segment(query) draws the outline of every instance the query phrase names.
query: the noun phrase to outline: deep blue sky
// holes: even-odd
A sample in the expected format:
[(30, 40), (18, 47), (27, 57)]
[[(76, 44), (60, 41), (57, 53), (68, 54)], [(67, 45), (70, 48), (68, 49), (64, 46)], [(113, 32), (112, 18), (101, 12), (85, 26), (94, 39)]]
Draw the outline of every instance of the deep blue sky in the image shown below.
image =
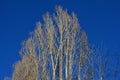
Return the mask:
[(21, 47), (21, 42), (29, 37), (29, 33), (34, 30), (35, 26), (35, 23), (42, 20), (42, 15), (48, 11), (52, 14), (55, 9), (55, 5), (60, 5), (68, 9), (69, 12), (74, 11), (77, 15), (81, 26), (87, 33), (89, 40), (91, 44), (99, 45), (102, 43), (108, 50), (113, 51), (119, 51), (120, 47), (120, 0), (0, 0), (0, 80), (4, 80), (2, 79), (6, 76), (11, 77), (12, 75), (13, 69), (12, 65), (18, 60), (20, 59), (19, 55), (19, 51)]

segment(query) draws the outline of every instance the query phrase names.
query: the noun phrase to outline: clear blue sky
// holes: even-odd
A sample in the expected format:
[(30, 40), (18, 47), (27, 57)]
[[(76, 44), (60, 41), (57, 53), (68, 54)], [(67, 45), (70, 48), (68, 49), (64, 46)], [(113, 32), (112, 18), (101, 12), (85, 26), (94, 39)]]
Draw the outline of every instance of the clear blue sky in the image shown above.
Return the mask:
[(29, 33), (34, 30), (35, 26), (35, 23), (42, 20), (42, 15), (48, 11), (52, 14), (55, 9), (55, 5), (60, 5), (68, 9), (69, 12), (74, 11), (77, 15), (81, 26), (86, 32), (88, 36), (89, 40), (91, 44), (99, 45), (102, 43), (107, 48), (111, 51), (120, 51), (119, 48), (120, 50), (120, 0), (0, 0), (0, 80), (3, 80), (5, 76), (11, 77), (12, 75), (13, 69), (12, 65), (18, 60), (20, 59), (19, 55), (19, 51), (21, 47), (21, 42), (29, 37)]

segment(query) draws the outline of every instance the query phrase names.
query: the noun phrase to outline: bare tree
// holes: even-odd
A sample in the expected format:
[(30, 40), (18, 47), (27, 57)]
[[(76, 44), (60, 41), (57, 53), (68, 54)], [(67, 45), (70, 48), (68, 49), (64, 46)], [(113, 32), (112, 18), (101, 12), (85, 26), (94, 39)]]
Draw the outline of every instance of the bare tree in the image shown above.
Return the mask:
[[(22, 61), (24, 61), (24, 57), (29, 56), (31, 53), (39, 56), (38, 59), (38, 79), (46, 80), (49, 79), (55, 80), (57, 79), (56, 68), (57, 70), (57, 65), (59, 66), (58, 73), (59, 73), (58, 78), (60, 80), (66, 79), (67, 80), (72, 80), (72, 75), (74, 71), (73, 67), (75, 67), (77, 63), (79, 67), (79, 71), (78, 73), (80, 73), (80, 71), (82, 67), (81, 67), (88, 53), (87, 52), (88, 47), (87, 37), (85, 33), (86, 32), (82, 32), (77, 18), (75, 14), (74, 13), (70, 14), (66, 11), (68, 10), (63, 10), (63, 8), (59, 6), (56, 9), (56, 14), (55, 12), (52, 16), (48, 13), (45, 14), (43, 18), (44, 18), (44, 22), (43, 24), (39, 22), (37, 23), (37, 27), (34, 32), (32, 32), (31, 38), (27, 40), (21, 51), (22, 56), (24, 53), (23, 59)], [(16, 66), (16, 71), (17, 69), (17, 67), (20, 68), (19, 66), (22, 66), (22, 62), (20, 61)], [(65, 71), (65, 78), (63, 75), (64, 69)], [(80, 77), (80, 74), (77, 76)], [(14, 80), (14, 75), (13, 78)], [(66, 61), (63, 61), (64, 60)], [(50, 74), (51, 73), (53, 74)]]
[[(95, 74), (94, 74), (96, 70), (93, 69), (95, 68), (94, 61), (94, 57), (89, 47), (88, 40), (86, 33), (81, 29), (79, 22), (74, 12), (70, 13), (66, 10), (64, 10), (61, 6), (57, 6), (59, 7), (56, 7), (56, 12), (53, 14), (51, 15), (48, 11), (43, 17), (43, 23), (37, 22), (35, 30), (32, 33), (29, 39), (24, 42), (22, 48), (20, 52), (22, 59), (22, 60), (18, 62), (15, 66), (15, 68), (12, 79), (13, 80), (58, 80), (56, 79), (63, 80), (70, 80), (74, 79), (83, 80), (83, 79), (90, 80), (92, 77), (92, 80), (95, 80)], [(100, 78), (104, 77), (103, 76), (104, 70), (104, 66), (100, 66), (101, 62), (100, 65), (98, 62), (99, 67), (102, 67), (98, 70), (100, 73)], [(97, 58), (99, 59), (98, 61), (102, 59)], [(92, 74), (89, 73), (92, 72)], [(58, 72), (58, 76), (57, 74)]]
[(38, 59), (35, 53), (34, 54), (34, 49), (33, 44), (31, 40), (32, 39), (28, 39), (25, 43), (24, 46), (25, 50), (24, 48), (22, 52), (21, 50), (22, 59), (20, 62), (19, 60), (15, 66), (15, 69), (13, 75), (12, 80), (37, 80), (38, 78)]
[(80, 73), (85, 62), (86, 59), (87, 61), (89, 53), (88, 50), (88, 45), (87, 36), (85, 32), (83, 30), (82, 32), (80, 42), (79, 51), (78, 64), (79, 62), (78, 69), (78, 80), (81, 80), (81, 76)]

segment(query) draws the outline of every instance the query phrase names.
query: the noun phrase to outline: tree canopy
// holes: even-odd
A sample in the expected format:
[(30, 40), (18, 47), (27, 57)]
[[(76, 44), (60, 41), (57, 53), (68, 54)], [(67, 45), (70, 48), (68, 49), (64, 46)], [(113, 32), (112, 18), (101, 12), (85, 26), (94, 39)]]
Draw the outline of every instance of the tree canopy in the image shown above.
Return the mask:
[[(59, 7), (56, 7), (55, 11), (56, 12), (51, 15), (48, 11), (43, 17), (44, 22), (43, 23), (39, 22), (36, 23), (36, 27), (34, 31), (31, 34), (29, 38), (25, 41), (23, 43), (21, 50), (20, 49), (21, 60), (17, 62), (14, 68), (13, 77), (12, 75), (12, 80), (99, 80), (97, 79), (102, 80), (106, 77), (105, 76), (104, 74), (106, 70), (107, 58), (106, 56), (105, 59), (103, 59), (99, 56), (98, 58), (93, 48), (91, 47), (90, 47), (87, 36), (84, 30), (82, 30), (77, 17), (75, 13), (74, 12), (70, 13), (65, 9), (64, 10), (61, 6), (57, 6)], [(101, 61), (101, 60), (106, 60), (102, 62)]]

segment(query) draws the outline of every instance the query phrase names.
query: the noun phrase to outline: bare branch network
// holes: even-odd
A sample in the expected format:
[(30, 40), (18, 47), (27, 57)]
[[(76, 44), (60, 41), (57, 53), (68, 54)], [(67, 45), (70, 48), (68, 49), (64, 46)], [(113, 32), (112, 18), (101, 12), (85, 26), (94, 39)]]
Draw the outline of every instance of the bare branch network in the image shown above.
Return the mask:
[[(22, 59), (18, 62), (16, 64), (14, 68), (13, 77), (12, 75), (12, 80), (103, 80), (104, 77), (105, 79), (105, 74), (107, 59), (102, 65), (101, 58), (100, 56), (99, 58), (94, 54), (94, 50), (89, 47), (87, 36), (85, 32), (81, 29), (79, 22), (75, 13), (68, 13), (68, 11), (63, 9), (63, 8), (59, 6), (57, 7), (56, 8), (56, 12), (51, 15), (48, 13), (45, 14), (43, 18), (44, 19), (44, 23), (37, 22), (36, 26), (37, 26), (35, 30), (34, 30), (29, 38), (24, 42), (22, 47), (20, 53)], [(6, 80), (8, 79), (7, 77)]]

